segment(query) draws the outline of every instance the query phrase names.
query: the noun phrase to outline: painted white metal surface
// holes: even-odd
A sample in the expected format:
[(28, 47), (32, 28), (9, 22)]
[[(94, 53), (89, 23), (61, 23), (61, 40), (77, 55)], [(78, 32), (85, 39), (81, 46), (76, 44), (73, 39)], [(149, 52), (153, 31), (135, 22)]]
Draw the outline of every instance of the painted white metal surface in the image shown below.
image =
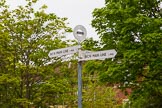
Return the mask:
[(77, 25), (74, 29), (73, 33), (74, 37), (79, 41), (77, 42), (81, 42), (85, 40), (87, 33), (86, 28), (85, 27), (81, 25)]
[(73, 54), (78, 52), (78, 50), (79, 46), (73, 46), (71, 47), (64, 48), (53, 50), (51, 50), (48, 55), (50, 58), (55, 57), (59, 57), (65, 55)]
[(102, 51), (92, 52), (86, 53), (83, 51), (81, 55), (82, 55), (82, 58), (80, 58), (80, 61), (92, 60), (96, 60), (97, 59), (102, 60), (108, 58), (114, 58), (117, 53), (114, 49), (110, 50), (106, 50)]

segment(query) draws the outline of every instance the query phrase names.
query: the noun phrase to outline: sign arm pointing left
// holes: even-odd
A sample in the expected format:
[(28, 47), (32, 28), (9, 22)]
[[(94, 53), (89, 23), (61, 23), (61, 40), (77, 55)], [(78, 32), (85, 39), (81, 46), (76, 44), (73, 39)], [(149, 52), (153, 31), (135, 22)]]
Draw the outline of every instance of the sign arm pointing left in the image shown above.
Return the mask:
[(71, 47), (63, 48), (50, 51), (48, 55), (50, 58), (54, 57), (58, 57), (71, 54), (77, 53), (78, 51), (79, 46), (73, 46)]

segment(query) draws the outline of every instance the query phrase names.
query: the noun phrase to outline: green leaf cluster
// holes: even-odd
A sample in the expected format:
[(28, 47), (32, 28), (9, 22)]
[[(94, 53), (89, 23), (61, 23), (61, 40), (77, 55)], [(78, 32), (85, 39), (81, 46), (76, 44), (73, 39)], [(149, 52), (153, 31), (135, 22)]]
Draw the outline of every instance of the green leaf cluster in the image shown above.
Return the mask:
[(160, 10), (160, 6), (161, 0), (105, 0), (105, 7), (98, 9), (93, 10), (93, 18), (92, 25), (96, 30), (101, 38), (101, 43), (103, 43), (105, 49), (114, 49), (117, 51), (117, 55), (113, 61), (108, 60), (104, 62), (103, 67), (102, 73), (100, 76), (100, 81), (107, 82), (119, 84), (121, 88), (131, 88), (133, 92), (130, 99), (133, 108), (160, 108), (161, 106), (162, 96), (161, 92), (162, 92), (161, 79), (162, 74), (161, 70), (162, 58), (161, 51), (162, 53), (162, 31), (159, 29), (162, 25), (162, 20)]
[(52, 105), (62, 104), (63, 100), (62, 98), (68, 96), (67, 83), (66, 79), (62, 80), (58, 78), (56, 81), (57, 75), (54, 74), (55, 70), (53, 68), (53, 64), (49, 65), (50, 61), (58, 62), (58, 58), (54, 58), (50, 59), (48, 56), (49, 51), (51, 50), (68, 46), (68, 42), (62, 40), (65, 36), (64, 34), (67, 32), (71, 32), (71, 28), (67, 26), (66, 19), (68, 18), (62, 18), (58, 17), (53, 13), (46, 13), (45, 10), (47, 8), (44, 4), (37, 12), (32, 6), (38, 1), (36, 0), (26, 0), (27, 4), (24, 6), (18, 6), (16, 9), (12, 10), (6, 4), (6, 0), (1, 0), (0, 3), (0, 106), (6, 108), (20, 108), (43, 107), (48, 107)]

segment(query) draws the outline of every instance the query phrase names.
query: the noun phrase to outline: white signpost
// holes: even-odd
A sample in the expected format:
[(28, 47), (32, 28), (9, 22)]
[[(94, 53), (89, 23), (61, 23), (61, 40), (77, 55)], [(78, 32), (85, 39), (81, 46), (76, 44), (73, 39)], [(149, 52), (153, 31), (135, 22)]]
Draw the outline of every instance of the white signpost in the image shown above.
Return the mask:
[(114, 58), (117, 53), (114, 49), (110, 50), (100, 51), (94, 52), (84, 53), (84, 50), (82, 54), (81, 53), (82, 57), (80, 60), (83, 61), (89, 60), (93, 60), (100, 59), (98, 60), (103, 59), (110, 58)]
[(78, 53), (79, 57), (78, 58), (78, 108), (82, 108), (82, 61), (90, 60), (94, 60), (98, 59), (99, 60), (103, 60), (107, 58), (114, 58), (117, 53), (114, 49), (101, 51), (94, 52), (88, 51), (89, 52), (85, 51), (81, 51), (80, 43), (85, 40), (87, 33), (86, 29), (81, 25), (77, 25), (74, 29), (74, 33), (73, 31), (74, 36), (78, 41), (78, 46), (74, 46), (60, 49), (53, 50), (49, 52), (48, 56), (51, 58), (54, 57), (58, 57), (66, 55), (75, 54), (73, 53)]
[(60, 56), (73, 54), (78, 52), (78, 50), (79, 46), (74, 46), (70, 47), (59, 49), (54, 50), (50, 51), (48, 55), (50, 58), (55, 57), (60, 57)]

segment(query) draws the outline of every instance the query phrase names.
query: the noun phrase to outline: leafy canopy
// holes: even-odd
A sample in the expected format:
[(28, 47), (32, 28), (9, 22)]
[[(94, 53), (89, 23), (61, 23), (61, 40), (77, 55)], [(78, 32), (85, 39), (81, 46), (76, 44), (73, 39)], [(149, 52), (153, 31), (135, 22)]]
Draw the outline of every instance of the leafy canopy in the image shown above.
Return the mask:
[(57, 76), (54, 76), (54, 71), (52, 66), (46, 64), (53, 60), (57, 61), (57, 58), (50, 59), (48, 56), (49, 51), (58, 48), (65, 47), (69, 44), (67, 42), (62, 40), (65, 32), (72, 32), (65, 22), (67, 18), (62, 18), (58, 17), (53, 13), (46, 13), (45, 10), (47, 6), (43, 6), (37, 11), (34, 10), (32, 6), (38, 1), (36, 0), (26, 0), (27, 4), (24, 6), (18, 6), (16, 9), (12, 10), (6, 4), (6, 0), (1, 0), (0, 3), (0, 92), (0, 106), (6, 108), (13, 107), (17, 108), (17, 107), (21, 108), (26, 107), (48, 107), (49, 105), (58, 104), (63, 101), (57, 99), (57, 95), (58, 96), (62, 97), (63, 92), (67, 92), (66, 85), (67, 85), (66, 80), (55, 80)]
[(160, 108), (162, 99), (162, 71), (161, 73), (162, 67), (162, 31), (159, 29), (162, 25), (162, 20), (160, 12), (160, 6), (161, 0), (105, 0), (105, 6), (99, 9), (95, 9), (93, 13), (93, 18), (92, 25), (96, 30), (100, 36), (103, 46), (104, 44), (104, 49), (112, 49), (112, 48), (117, 50), (117, 55), (113, 61), (104, 61), (103, 67), (101, 71), (100, 78), (103, 82), (119, 83), (121, 88), (128, 88), (126, 87), (132, 88), (133, 91), (131, 99), (132, 99), (132, 107), (140, 107), (138, 108), (151, 107)]

